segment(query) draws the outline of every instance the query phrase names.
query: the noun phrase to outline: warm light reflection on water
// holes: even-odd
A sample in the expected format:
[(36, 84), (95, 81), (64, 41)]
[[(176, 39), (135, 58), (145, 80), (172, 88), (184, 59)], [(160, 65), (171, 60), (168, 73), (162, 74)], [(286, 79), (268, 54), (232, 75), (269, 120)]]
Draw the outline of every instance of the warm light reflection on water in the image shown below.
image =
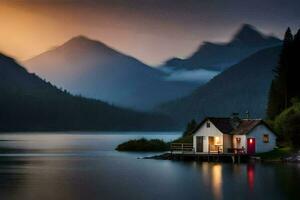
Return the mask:
[(201, 163), (199, 168), (203, 178), (203, 181), (204, 183), (208, 183), (208, 186), (210, 189), (215, 200), (216, 199), (222, 199), (222, 166), (221, 164), (209, 163)]
[(255, 170), (254, 166), (255, 168), (254, 164), (248, 164), (247, 167), (247, 177), (249, 188), (252, 192), (254, 189), (254, 184), (255, 178), (254, 180), (255, 174)]
[(212, 166), (212, 173), (211, 171), (212, 175), (211, 174), (212, 178), (212, 184), (213, 192), (215, 199), (219, 200), (220, 198), (221, 200), (222, 190), (222, 166), (219, 164), (215, 164), (217, 165)]

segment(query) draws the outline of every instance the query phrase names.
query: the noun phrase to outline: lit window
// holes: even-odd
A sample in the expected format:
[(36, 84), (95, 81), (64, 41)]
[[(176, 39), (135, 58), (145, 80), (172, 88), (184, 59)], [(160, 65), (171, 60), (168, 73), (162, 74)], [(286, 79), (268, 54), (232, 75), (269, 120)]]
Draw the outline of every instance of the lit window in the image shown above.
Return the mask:
[(220, 144), (220, 139), (217, 135), (217, 137), (215, 137), (215, 144)]
[(206, 125), (207, 128), (210, 128), (210, 122), (207, 122)]
[(263, 137), (263, 142), (265, 143), (269, 143), (269, 135), (268, 134), (264, 134)]

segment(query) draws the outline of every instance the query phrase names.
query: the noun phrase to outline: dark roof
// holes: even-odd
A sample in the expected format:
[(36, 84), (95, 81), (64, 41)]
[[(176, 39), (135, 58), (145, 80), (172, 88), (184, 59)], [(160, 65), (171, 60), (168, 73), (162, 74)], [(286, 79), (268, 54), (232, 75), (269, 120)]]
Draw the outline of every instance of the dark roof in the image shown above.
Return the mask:
[(256, 119), (244, 119), (243, 121), (242, 119), (238, 127), (232, 131), (232, 135), (233, 134), (241, 135), (246, 134), (248, 133), (258, 125), (262, 123), (263, 121), (264, 120)]
[(206, 118), (208, 119), (223, 133), (229, 133), (233, 131), (233, 127), (231, 122), (231, 118), (221, 118), (209, 117), (211, 118)]
[(248, 133), (258, 125), (260, 124), (264, 124), (265, 125), (272, 131), (266, 123), (261, 119), (239, 119), (239, 122), (237, 126), (235, 128), (234, 122), (233, 124), (232, 118), (223, 118), (211, 117), (207, 117), (201, 122), (193, 132), (194, 133), (208, 120), (215, 125), (217, 129), (219, 129), (222, 133), (226, 134), (230, 134), (243, 135)]

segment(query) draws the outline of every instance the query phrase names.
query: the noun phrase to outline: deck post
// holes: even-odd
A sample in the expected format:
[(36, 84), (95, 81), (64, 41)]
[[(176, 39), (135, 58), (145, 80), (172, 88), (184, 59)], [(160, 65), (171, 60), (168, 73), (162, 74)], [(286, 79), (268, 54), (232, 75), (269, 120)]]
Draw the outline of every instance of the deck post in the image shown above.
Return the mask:
[(231, 156), (233, 164), (235, 163), (235, 156), (233, 156), (235, 155)]

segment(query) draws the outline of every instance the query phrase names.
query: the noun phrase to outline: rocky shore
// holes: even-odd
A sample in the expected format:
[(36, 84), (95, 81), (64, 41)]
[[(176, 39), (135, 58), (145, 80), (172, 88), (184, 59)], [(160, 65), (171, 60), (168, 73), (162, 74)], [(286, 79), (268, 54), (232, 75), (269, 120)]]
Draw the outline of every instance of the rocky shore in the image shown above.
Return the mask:
[(295, 162), (293, 163), (297, 162), (295, 163), (300, 163), (300, 149), (298, 152), (290, 156), (283, 159), (285, 162)]
[(156, 155), (142, 158), (145, 159), (150, 159), (165, 160), (171, 160), (172, 158), (172, 157), (171, 153), (162, 153), (164, 154)]

